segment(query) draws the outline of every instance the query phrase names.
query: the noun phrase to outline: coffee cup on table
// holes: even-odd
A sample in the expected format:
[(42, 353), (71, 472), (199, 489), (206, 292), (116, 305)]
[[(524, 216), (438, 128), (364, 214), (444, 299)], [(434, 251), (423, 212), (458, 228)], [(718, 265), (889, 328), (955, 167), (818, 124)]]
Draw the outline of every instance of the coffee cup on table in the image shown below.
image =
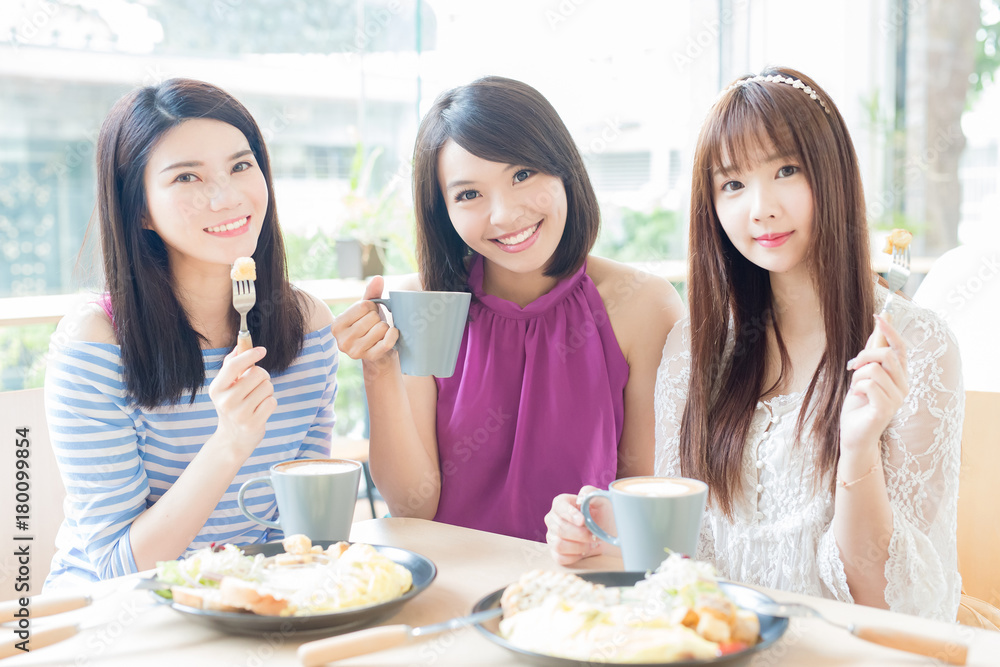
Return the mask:
[(420, 291), (390, 291), (387, 299), (372, 299), (373, 303), (383, 304), (392, 314), (393, 326), (400, 331), (397, 347), (402, 373), (413, 376), (449, 377), (453, 375), (464, 332), (472, 295), (466, 292)]
[[(694, 557), (697, 548), (700, 526), (707, 499), (707, 485), (702, 481), (678, 477), (659, 477), (645, 476), (619, 479), (612, 483), (607, 491), (600, 490), (589, 493), (581, 498), (580, 506), (588, 529), (599, 538), (621, 548), (625, 571), (641, 571), (654, 570), (672, 551)], [(610, 498), (618, 535), (612, 536), (598, 526), (591, 516), (590, 503), (598, 497)]]
[[(243, 514), (251, 520), (271, 528), (281, 529), (285, 535), (304, 534), (314, 541), (347, 541), (349, 536), (360, 482), (361, 463), (347, 459), (299, 459), (275, 464), (270, 469), (269, 475), (248, 480), (241, 486), (238, 496), (238, 505)], [(278, 510), (278, 521), (272, 521), (256, 515), (247, 508), (245, 497), (248, 490), (257, 485), (269, 485), (273, 488)]]

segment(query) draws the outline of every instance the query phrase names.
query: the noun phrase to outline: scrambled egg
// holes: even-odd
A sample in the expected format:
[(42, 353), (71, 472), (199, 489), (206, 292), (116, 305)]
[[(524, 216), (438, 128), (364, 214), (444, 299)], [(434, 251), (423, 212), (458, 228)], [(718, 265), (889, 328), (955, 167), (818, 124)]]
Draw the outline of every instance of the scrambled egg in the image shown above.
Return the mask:
[(549, 597), (541, 606), (526, 610), (500, 622), (500, 633), (513, 644), (521, 648), (543, 654), (591, 662), (628, 663), (667, 662), (691, 659), (709, 659), (719, 656), (718, 644), (701, 637), (697, 632), (683, 625), (675, 624), (663, 616), (644, 617), (634, 606), (621, 604), (602, 608), (584, 603), (568, 604), (557, 597)]
[(350, 546), (337, 558), (329, 562), (317, 562), (273, 568), (265, 575), (264, 586), (287, 599), (289, 604), (283, 615), (307, 615), (328, 613), (385, 602), (400, 597), (412, 586), (412, 574), (408, 569), (379, 553), (370, 545), (357, 543)]
[(505, 613), (498, 630), (511, 644), (536, 653), (598, 663), (633, 663), (709, 659), (746, 649), (758, 642), (760, 629), (756, 613), (738, 607), (722, 592), (712, 565), (672, 554), (651, 574), (631, 588), (606, 588), (598, 584), (586, 584), (573, 574), (530, 571), (506, 590), (500, 602)]
[(328, 613), (377, 604), (398, 598), (412, 587), (412, 574), (408, 569), (380, 553), (369, 544), (340, 542), (324, 550), (302, 535), (292, 535), (284, 541), (285, 552), (270, 558), (245, 556), (240, 548), (227, 544), (218, 552), (208, 549), (200, 550), (187, 559), (158, 563), (158, 578), (170, 587), (176, 600), (179, 594), (184, 605), (204, 609), (232, 611), (242, 610), (263, 615), (298, 616)]

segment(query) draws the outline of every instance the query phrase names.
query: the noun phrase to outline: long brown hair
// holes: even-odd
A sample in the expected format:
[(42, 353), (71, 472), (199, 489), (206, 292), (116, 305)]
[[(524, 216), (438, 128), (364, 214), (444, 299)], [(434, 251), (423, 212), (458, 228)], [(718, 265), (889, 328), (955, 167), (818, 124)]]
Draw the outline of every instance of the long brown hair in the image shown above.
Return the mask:
[[(773, 330), (778, 346), (783, 377), (789, 362), (774, 313), (768, 272), (745, 259), (730, 242), (717, 216), (713, 196), (713, 171), (727, 164), (736, 169), (752, 167), (762, 147), (773, 146), (775, 154), (797, 156), (811, 188), (814, 204), (810, 260), (822, 308), (827, 346), (806, 391), (796, 428), (796, 440), (813, 442), (820, 478), (833, 472), (839, 459), (839, 417), (849, 384), (846, 362), (862, 349), (873, 328), (874, 298), (862, 182), (855, 152), (844, 119), (825, 92), (805, 75), (791, 69), (773, 68), (761, 73), (795, 78), (812, 88), (830, 111), (802, 90), (786, 83), (753, 81), (730, 87), (712, 107), (700, 133), (694, 159), (690, 219), (690, 273), (688, 282), (691, 330), (691, 372), (688, 397), (680, 431), (681, 473), (707, 481), (713, 501), (730, 519), (742, 482), (744, 447), (757, 400), (773, 387), (764, 387), (768, 329)], [(809, 413), (816, 417), (809, 434), (803, 431)]]
[(466, 291), (468, 275), (466, 259), (470, 251), (451, 223), (438, 179), (438, 157), (441, 147), (450, 139), (475, 156), (490, 161), (524, 166), (561, 179), (566, 192), (567, 218), (563, 235), (544, 274), (556, 278), (568, 277), (579, 268), (594, 245), (599, 231), (600, 215), (597, 199), (579, 152), (568, 130), (550, 103), (534, 88), (516, 80), (490, 76), (442, 93), (421, 122), (415, 144), (413, 185), (417, 231), (417, 256), (424, 289)]
[[(305, 325), (304, 307), (288, 281), (282, 237), (278, 223), (268, 155), (261, 132), (246, 108), (228, 93), (205, 82), (187, 79), (172, 79), (155, 86), (142, 87), (126, 95), (117, 102), (102, 125), (97, 144), (97, 212), (100, 229), (106, 286), (111, 300), (116, 336), (120, 347), (126, 393), (140, 406), (151, 407), (178, 400), (189, 391), (192, 401), (206, 378), (201, 346), (203, 338), (193, 327), (175, 295), (165, 247), (158, 234), (142, 227), (148, 208), (143, 176), (149, 157), (160, 138), (168, 131), (188, 119), (204, 118), (222, 121), (240, 130), (247, 139), (267, 184), (268, 204), (254, 256), (257, 267), (257, 304), (248, 315), (248, 326), (256, 344), (265, 346), (269, 354), (258, 364), (270, 372), (280, 372), (290, 365), (302, 347)], [(232, 310), (232, 344), (236, 339), (238, 316)]]

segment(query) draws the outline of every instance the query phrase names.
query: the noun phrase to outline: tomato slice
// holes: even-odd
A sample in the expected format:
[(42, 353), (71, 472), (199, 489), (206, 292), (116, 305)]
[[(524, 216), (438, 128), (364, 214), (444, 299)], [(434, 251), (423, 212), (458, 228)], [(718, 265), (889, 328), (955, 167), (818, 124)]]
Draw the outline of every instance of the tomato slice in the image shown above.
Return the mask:
[(719, 642), (719, 652), (720, 656), (728, 655), (734, 653), (747, 649), (749, 646), (746, 642), (738, 641), (732, 642)]

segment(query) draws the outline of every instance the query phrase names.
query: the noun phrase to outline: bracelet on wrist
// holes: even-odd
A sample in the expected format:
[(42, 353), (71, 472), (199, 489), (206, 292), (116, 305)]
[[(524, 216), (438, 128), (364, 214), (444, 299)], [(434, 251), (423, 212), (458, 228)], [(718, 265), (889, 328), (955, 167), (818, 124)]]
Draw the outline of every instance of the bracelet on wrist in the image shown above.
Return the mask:
[(852, 481), (848, 482), (841, 480), (838, 481), (838, 486), (845, 489), (854, 486), (874, 474), (881, 466), (881, 460), (878, 460), (862, 475), (858, 478)]

